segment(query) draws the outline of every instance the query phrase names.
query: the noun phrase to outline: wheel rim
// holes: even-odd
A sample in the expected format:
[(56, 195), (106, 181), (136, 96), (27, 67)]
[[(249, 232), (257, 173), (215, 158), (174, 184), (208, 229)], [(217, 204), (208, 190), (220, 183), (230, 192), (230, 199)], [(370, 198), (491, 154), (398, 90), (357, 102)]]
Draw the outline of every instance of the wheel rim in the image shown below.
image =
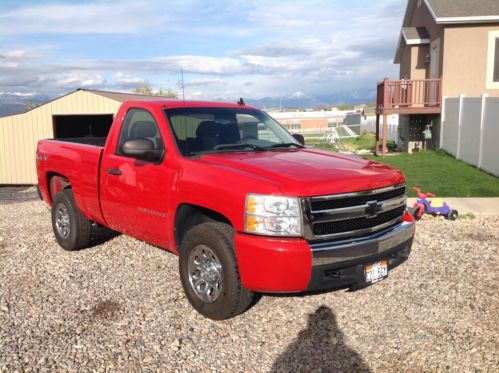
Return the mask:
[(56, 213), (56, 228), (59, 234), (62, 238), (66, 238), (69, 236), (70, 232), (70, 218), (66, 206), (62, 205), (58, 205)]
[(222, 266), (216, 254), (208, 247), (204, 245), (199, 245), (194, 248), (189, 255), (188, 264), (189, 282), (197, 297), (205, 302), (210, 303), (216, 300), (222, 292), (222, 285), (223, 275)]

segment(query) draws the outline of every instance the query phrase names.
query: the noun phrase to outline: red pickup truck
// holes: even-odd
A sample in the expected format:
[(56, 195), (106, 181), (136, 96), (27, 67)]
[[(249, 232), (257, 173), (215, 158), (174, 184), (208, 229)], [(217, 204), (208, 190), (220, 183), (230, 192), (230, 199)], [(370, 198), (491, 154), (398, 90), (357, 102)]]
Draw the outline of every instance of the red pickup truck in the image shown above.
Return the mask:
[(408, 258), (415, 231), (414, 219), (406, 210), (406, 185), (401, 172), (387, 165), (351, 156), (303, 147), (303, 137), (289, 133), (263, 111), (242, 104), (168, 100), (126, 101), (118, 111), (107, 138), (52, 139), (39, 141), (37, 149), (37, 171), (41, 197), (51, 206), (52, 224), (56, 240), (65, 250), (78, 250), (90, 244), (92, 227), (98, 225), (110, 228), (178, 254), (180, 278), (188, 300), (199, 313), (213, 319), (225, 319), (241, 313), (249, 306), (255, 292), (299, 292), (335, 288), (359, 288), (384, 279), (390, 270)]

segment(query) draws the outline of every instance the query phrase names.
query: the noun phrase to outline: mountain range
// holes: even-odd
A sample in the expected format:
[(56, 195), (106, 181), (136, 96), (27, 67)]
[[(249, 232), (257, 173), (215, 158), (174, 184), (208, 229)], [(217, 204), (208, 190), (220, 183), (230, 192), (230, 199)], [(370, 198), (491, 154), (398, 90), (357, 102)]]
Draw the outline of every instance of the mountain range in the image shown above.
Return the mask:
[[(286, 96), (274, 97), (266, 97), (258, 99), (254, 99), (243, 97), (244, 101), (248, 104), (266, 110), (283, 108), (281, 109), (291, 108), (310, 109), (327, 106), (344, 104), (349, 105), (368, 103), (375, 101), (376, 92), (373, 90), (351, 90), (349, 91), (339, 92), (332, 94), (315, 97), (305, 94), (304, 92), (298, 91)], [(23, 112), (27, 110), (29, 106), (43, 104), (54, 98), (44, 94), (32, 94), (6, 93), (4, 92), (0, 94), (0, 116), (8, 115)]]
[(26, 111), (30, 107), (39, 105), (47, 102), (51, 99), (49, 96), (42, 94), (26, 94), (12, 93), (0, 92), (0, 116), (10, 115)]

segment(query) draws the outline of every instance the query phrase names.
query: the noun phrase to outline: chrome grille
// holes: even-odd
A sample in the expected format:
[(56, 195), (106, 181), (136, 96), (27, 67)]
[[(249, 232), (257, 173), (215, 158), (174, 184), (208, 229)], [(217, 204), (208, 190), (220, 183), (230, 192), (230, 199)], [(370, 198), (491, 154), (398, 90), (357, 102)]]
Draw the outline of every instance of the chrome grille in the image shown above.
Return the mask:
[(405, 183), (378, 189), (342, 194), (307, 198), (305, 202), (309, 227), (309, 239), (314, 239), (354, 237), (365, 235), (393, 226), (401, 221), (406, 207), (406, 188)]

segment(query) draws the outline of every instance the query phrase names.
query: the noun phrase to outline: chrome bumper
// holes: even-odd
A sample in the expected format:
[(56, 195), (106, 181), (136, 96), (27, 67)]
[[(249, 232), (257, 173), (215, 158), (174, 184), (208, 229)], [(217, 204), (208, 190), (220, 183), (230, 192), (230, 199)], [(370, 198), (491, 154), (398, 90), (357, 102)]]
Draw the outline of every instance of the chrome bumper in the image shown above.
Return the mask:
[(312, 252), (312, 267), (323, 265), (340, 263), (363, 258), (369, 256), (380, 254), (406, 242), (412, 239), (414, 234), (414, 222), (402, 222), (394, 227), (374, 235), (367, 237), (330, 242), (322, 242), (310, 244)]

